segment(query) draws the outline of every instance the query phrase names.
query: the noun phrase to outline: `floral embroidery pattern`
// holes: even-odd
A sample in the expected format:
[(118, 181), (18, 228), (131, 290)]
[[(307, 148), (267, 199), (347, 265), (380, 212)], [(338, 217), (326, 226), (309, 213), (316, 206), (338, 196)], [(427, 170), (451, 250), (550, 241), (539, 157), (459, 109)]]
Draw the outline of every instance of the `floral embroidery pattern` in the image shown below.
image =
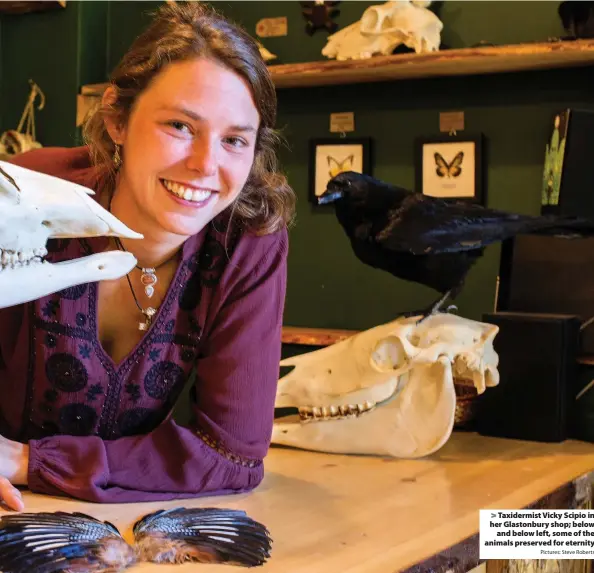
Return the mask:
[(88, 373), (85, 367), (81, 361), (72, 355), (65, 353), (56, 353), (47, 360), (45, 370), (48, 379), (53, 386), (65, 392), (77, 392), (83, 389), (87, 385), (88, 379)]
[(145, 376), (144, 383), (144, 387), (147, 394), (152, 398), (160, 400), (165, 399), (174, 388), (185, 382), (185, 373), (183, 369), (172, 361), (161, 361), (152, 366)]

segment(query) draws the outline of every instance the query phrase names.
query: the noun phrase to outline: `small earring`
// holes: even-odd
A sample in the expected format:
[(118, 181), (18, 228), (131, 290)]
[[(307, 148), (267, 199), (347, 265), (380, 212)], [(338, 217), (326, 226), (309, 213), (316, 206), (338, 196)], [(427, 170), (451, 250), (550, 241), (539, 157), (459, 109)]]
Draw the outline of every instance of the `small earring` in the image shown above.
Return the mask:
[(120, 152), (120, 146), (119, 144), (115, 144), (115, 149), (113, 157), (113, 162), (116, 169), (116, 171), (120, 167), (122, 162)]

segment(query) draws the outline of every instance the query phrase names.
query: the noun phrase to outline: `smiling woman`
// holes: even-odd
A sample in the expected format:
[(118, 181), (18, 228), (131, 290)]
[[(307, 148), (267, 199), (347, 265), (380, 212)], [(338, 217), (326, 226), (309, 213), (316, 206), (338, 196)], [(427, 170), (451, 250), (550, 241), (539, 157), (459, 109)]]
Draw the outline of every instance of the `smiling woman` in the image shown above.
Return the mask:
[[(165, 3), (114, 70), (100, 108), (85, 126), (86, 145), (75, 149), (44, 148), (17, 156), (13, 163), (93, 188), (96, 200), (143, 239), (84, 238), (48, 241), (48, 261), (59, 262), (118, 248), (134, 253), (139, 265), (121, 279), (86, 283), (25, 304), (0, 310), (0, 380), (5, 398), (0, 406), (0, 495), (15, 509), (22, 506), (11, 484), (27, 484), (33, 491), (103, 502), (156, 500), (247, 491), (257, 486), (263, 477), (263, 460), (270, 443), (280, 355), (282, 319), (286, 284), (287, 230), (294, 213), (294, 194), (276, 165), (276, 93), (257, 45), (249, 35), (202, 3)], [(191, 375), (196, 380), (191, 393), (193, 417), (189, 427), (178, 425), (171, 417), (172, 409)]]
[[(169, 245), (179, 243), (178, 237), (195, 235), (210, 221), (237, 200), (249, 176), (254, 159), (256, 139), (260, 118), (248, 83), (233, 71), (210, 59), (201, 57), (169, 64), (137, 99), (124, 124), (117, 115), (107, 115), (105, 123), (111, 139), (121, 147), (122, 162), (118, 187), (112, 201), (112, 213), (146, 235), (146, 226), (158, 227), (163, 231), (154, 239), (159, 245), (158, 265), (171, 256)], [(117, 89), (114, 85), (106, 90), (104, 98), (107, 105), (117, 100)]]

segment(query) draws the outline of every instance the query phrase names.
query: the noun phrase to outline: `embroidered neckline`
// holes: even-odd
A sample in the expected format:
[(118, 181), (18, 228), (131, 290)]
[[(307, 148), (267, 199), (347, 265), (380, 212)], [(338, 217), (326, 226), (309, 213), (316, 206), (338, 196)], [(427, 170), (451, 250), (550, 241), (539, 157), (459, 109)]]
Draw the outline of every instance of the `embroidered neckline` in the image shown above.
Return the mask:
[(99, 433), (103, 434), (108, 430), (114, 436), (116, 431), (115, 422), (118, 411), (118, 405), (122, 389), (122, 381), (130, 370), (147, 352), (147, 348), (151, 345), (164, 329), (166, 320), (171, 314), (171, 309), (174, 303), (178, 300), (181, 289), (188, 279), (189, 271), (187, 262), (189, 258), (188, 251), (193, 252), (194, 249), (189, 250), (189, 241), (194, 247), (198, 240), (198, 235), (189, 239), (183, 246), (183, 255), (181, 260), (163, 301), (158, 310), (150, 327), (129, 354), (118, 365), (107, 353), (99, 341), (97, 318), (98, 309), (97, 282), (89, 284), (89, 327), (93, 337), (92, 344), (95, 352), (109, 377), (109, 385), (101, 417), (99, 421)]

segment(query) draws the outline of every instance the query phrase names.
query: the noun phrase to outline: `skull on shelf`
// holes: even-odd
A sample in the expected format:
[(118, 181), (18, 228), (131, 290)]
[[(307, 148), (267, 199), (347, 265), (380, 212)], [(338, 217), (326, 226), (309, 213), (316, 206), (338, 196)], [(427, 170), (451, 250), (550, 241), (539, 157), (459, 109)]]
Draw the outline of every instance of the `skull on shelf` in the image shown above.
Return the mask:
[(330, 36), (322, 52), (324, 56), (341, 60), (370, 58), (376, 54), (389, 55), (400, 45), (404, 45), (418, 53), (425, 53), (439, 50), (443, 25), (437, 16), (427, 8), (431, 2), (419, 0), (395, 0), (379, 5), (370, 6), (364, 12), (360, 20)]

